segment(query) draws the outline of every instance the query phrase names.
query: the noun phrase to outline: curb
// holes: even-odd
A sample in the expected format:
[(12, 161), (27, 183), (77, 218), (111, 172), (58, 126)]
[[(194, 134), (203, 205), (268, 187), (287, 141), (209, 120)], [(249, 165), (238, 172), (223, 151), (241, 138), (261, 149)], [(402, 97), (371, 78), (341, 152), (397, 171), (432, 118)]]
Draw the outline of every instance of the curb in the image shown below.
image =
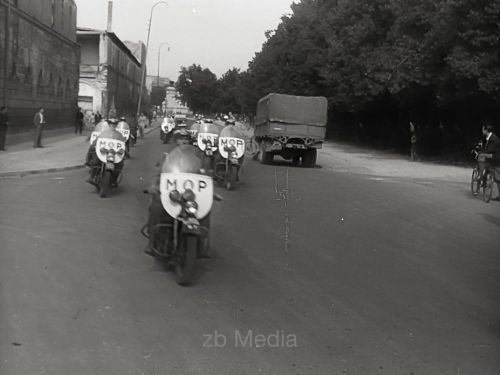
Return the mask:
[(72, 165), (74, 166), (58, 167), (48, 168), (44, 169), (32, 170), (20, 171), (0, 172), (0, 178), (11, 177), (18, 177), (22, 178), (26, 176), (31, 175), (51, 173), (65, 171), (82, 169), (85, 168), (85, 165)]
[[(18, 177), (22, 178), (29, 175), (33, 175), (51, 173), (64, 171), (75, 170), (85, 168), (85, 164), (79, 164), (77, 165), (68, 166), (62, 167), (55, 167), (42, 169), (32, 170), (18, 171), (0, 172), (0, 178), (11, 177)], [(144, 136), (151, 133), (159, 128), (159, 125), (154, 127), (150, 127), (144, 131)]]

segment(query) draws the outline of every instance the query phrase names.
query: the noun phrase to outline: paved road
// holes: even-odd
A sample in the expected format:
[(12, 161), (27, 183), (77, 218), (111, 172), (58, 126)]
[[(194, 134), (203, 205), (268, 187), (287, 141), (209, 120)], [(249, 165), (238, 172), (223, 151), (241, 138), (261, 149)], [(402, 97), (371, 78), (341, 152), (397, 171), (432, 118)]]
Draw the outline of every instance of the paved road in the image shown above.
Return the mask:
[(123, 184), (110, 198), (100, 199), (91, 185), (85, 184), (85, 170), (0, 180), (0, 375), (62, 374), (416, 374), (500, 374), (500, 254), (498, 250), (500, 211), (499, 202), (484, 203), (468, 195), (467, 186), (445, 181), (417, 181), (338, 172), (331, 168), (331, 157), (319, 158), (320, 169), (292, 168), (283, 163), (267, 167), (247, 160), (243, 183), (236, 192), (219, 191), (225, 201), (215, 204), (213, 215), (213, 259), (200, 262), (195, 285), (185, 289), (175, 284), (173, 275), (141, 252), (147, 242), (137, 232), (146, 219), (148, 198), (142, 192), (163, 147), (156, 132), (132, 150), (134, 158), (127, 162)]

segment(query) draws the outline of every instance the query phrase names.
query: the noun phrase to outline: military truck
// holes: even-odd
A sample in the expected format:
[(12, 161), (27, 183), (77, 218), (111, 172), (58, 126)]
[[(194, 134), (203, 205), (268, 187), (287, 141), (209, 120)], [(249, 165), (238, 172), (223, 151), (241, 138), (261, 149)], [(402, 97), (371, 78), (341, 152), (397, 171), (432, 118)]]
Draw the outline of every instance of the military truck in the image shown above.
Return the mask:
[(325, 137), (328, 105), (326, 97), (318, 97), (298, 96), (270, 93), (258, 101), (256, 115), (254, 135), (259, 147), (258, 160), (264, 164), (272, 163), (274, 155), (278, 155), (296, 165), (300, 163), (304, 166), (311, 167), (316, 166), (317, 149), (321, 148)]

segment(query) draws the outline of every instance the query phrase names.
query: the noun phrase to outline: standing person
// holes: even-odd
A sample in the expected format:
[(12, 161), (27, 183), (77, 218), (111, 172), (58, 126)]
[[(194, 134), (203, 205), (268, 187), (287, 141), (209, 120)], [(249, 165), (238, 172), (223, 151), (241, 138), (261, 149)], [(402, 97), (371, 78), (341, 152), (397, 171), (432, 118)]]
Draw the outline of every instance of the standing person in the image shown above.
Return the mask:
[(79, 107), (76, 114), (76, 121), (75, 130), (75, 134), (79, 133), (80, 135), (82, 134), (83, 126), (84, 115), (82, 112), (80, 107)]
[(418, 140), (417, 135), (416, 128), (412, 122), (410, 120), (410, 140), (411, 144), (410, 153), (410, 158), (413, 162), (414, 161), (418, 159), (417, 150), (417, 142)]
[[(479, 156), (484, 156), (483, 163), (478, 162), (482, 183), (484, 184), (486, 180), (486, 170), (494, 172), (491, 167), (500, 167), (500, 141), (497, 135), (493, 133), (493, 125), (482, 125), (482, 133), (485, 139), (485, 142)], [(497, 183), (498, 192), (497, 196), (494, 200), (500, 201), (500, 183)]]
[(102, 120), (102, 116), (99, 111), (96, 111), (96, 114), (94, 116), (94, 124), (96, 125)]
[(141, 113), (138, 119), (139, 132), (140, 134), (141, 139), (143, 138), (144, 134), (144, 130), (148, 125), (148, 119), (145, 114), (144, 112), (142, 113)]
[(0, 151), (5, 151), (5, 145), (7, 129), (8, 129), (9, 120), (7, 112), (7, 108), (3, 105), (0, 109)]
[(36, 148), (42, 148), (41, 142), (42, 134), (43, 129), (46, 123), (46, 121), (44, 113), (44, 109), (43, 107), (39, 107), (37, 112), (36, 112), (34, 116), (33, 123), (35, 127), (35, 134), (33, 147)]

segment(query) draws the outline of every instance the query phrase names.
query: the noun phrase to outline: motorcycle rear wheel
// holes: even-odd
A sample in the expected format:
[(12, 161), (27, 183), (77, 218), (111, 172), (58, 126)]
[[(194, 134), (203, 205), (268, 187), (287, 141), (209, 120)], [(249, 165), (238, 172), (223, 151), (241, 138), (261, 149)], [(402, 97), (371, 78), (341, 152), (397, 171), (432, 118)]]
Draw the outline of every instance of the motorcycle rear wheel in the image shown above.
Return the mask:
[(183, 255), (177, 259), (178, 261), (175, 267), (176, 279), (177, 283), (182, 286), (188, 286), (190, 283), (194, 274), (195, 268), (195, 264), (197, 255), (197, 251), (198, 237), (191, 235), (183, 235)]

